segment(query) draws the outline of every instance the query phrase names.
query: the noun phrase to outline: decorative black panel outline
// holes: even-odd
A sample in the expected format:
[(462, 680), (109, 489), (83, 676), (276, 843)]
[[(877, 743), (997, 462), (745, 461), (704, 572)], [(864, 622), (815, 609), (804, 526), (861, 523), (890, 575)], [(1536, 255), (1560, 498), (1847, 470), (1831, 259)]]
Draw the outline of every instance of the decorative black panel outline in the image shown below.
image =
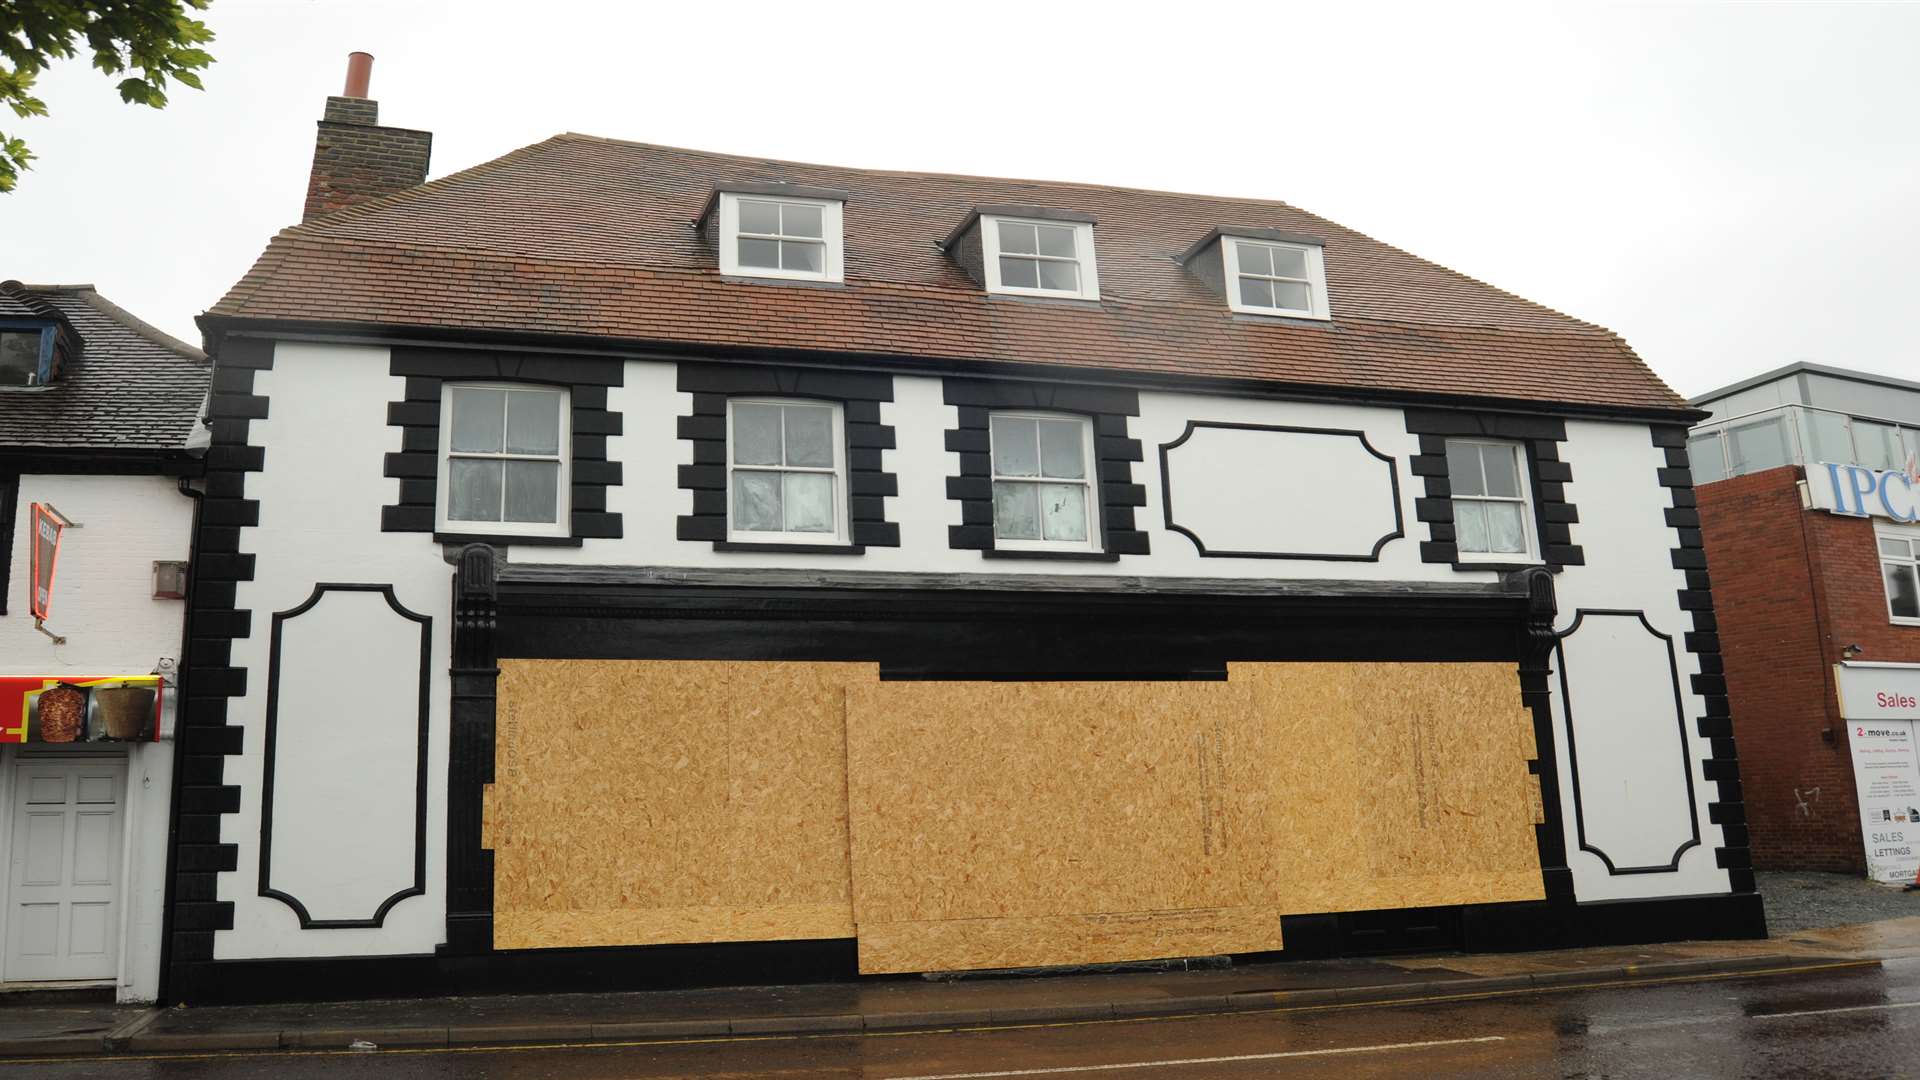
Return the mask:
[[(1183, 433), (1172, 442), (1159, 445), (1159, 455), (1164, 522), (1167, 530), (1184, 535), (1194, 544), (1201, 557), (1377, 562), (1381, 551), (1388, 543), (1405, 535), (1396, 459), (1379, 451), (1369, 442), (1364, 431), (1348, 429), (1336, 429), (1227, 422), (1189, 420)], [(1246, 430), (1330, 436), (1345, 436), (1357, 439), (1365, 451), (1386, 464), (1390, 487), (1394, 526), (1393, 531), (1380, 537), (1367, 554), (1336, 554), (1285, 552), (1212, 550), (1208, 548), (1200, 536), (1191, 530), (1175, 523), (1172, 499), (1169, 453), (1183, 445), (1200, 428)]]
[[(403, 899), (425, 894), (426, 816), (431, 656), (431, 617), (407, 609), (398, 601), (393, 584), (319, 583), (300, 606), (273, 614), (270, 646), (261, 795), (258, 895), (285, 902), (296, 914), (301, 929), (380, 928), (392, 907)], [(370, 592), (382, 595), (393, 612), (420, 625), (420, 642), (414, 842), (414, 882), (384, 899), (370, 917), (359, 919), (313, 919), (303, 902), (289, 894), (271, 887), (270, 882), (277, 718), (284, 623), (313, 609), (328, 592)]]
[[(1556, 634), (1555, 653), (1559, 671), (1577, 835), (1580, 849), (1596, 856), (1602, 861), (1610, 875), (1619, 876), (1677, 871), (1683, 853), (1701, 843), (1698, 814), (1685, 721), (1684, 702), (1672, 637), (1657, 630), (1641, 610), (1579, 608), (1567, 629)], [(1578, 631), (1588, 615), (1636, 618), (1649, 633), (1663, 642), (1667, 652), (1681, 756), (1681, 771), (1686, 787), (1690, 838), (1679, 845), (1666, 865), (1620, 868), (1605, 852), (1589, 843), (1585, 831), (1577, 748), (1573, 728), (1573, 708), (1563, 641)]]

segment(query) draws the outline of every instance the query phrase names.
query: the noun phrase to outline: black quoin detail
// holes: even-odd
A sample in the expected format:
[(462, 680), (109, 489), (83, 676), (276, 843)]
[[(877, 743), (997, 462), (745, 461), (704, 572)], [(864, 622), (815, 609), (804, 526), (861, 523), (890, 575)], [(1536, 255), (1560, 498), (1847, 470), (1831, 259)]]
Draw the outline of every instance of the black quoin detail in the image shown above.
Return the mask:
[(1683, 635), (1684, 650), (1695, 656), (1700, 673), (1693, 678), (1695, 691), (1703, 701), (1703, 714), (1694, 720), (1698, 736), (1710, 740), (1712, 758), (1703, 763), (1703, 776), (1715, 785), (1715, 798), (1706, 803), (1709, 821), (1721, 827), (1722, 845), (1715, 849), (1716, 865), (1727, 871), (1732, 892), (1753, 892), (1756, 888), (1736, 749), (1700, 521), (1686, 451), (1687, 428), (1681, 425), (1650, 425), (1652, 444), (1662, 451), (1664, 467), (1656, 473), (1661, 487), (1671, 492), (1671, 506), (1665, 510), (1666, 524), (1676, 534), (1670, 564), (1685, 577), (1678, 595), (1681, 609), (1691, 617), (1694, 631)]
[(1565, 486), (1571, 479), (1570, 466), (1559, 458), (1559, 445), (1567, 440), (1563, 418), (1534, 415), (1410, 408), (1405, 411), (1407, 431), (1419, 437), (1419, 453), (1409, 460), (1413, 474), (1423, 478), (1425, 494), (1415, 500), (1416, 518), (1428, 524), (1429, 540), (1419, 546), (1423, 562), (1447, 563), (1465, 571), (1514, 568), (1484, 561), (1463, 562), (1457, 545), (1445, 444), (1448, 436), (1514, 442), (1524, 449), (1535, 517), (1534, 541), (1543, 564), (1553, 571), (1567, 565), (1584, 565), (1584, 549), (1572, 542), (1571, 527), (1579, 521), (1577, 508), (1566, 499)]
[[(395, 903), (426, 892), (425, 870), (431, 647), (431, 618), (406, 608), (398, 601), (393, 584), (317, 583), (308, 598), (295, 608), (274, 613), (272, 620), (263, 749), (264, 764), (261, 789), (258, 894), (284, 902), (295, 912), (301, 929), (380, 928)], [(311, 611), (329, 592), (370, 592), (380, 594), (394, 613), (421, 626), (418, 685), (413, 880), (384, 899), (370, 916), (363, 918), (314, 919), (302, 900), (270, 884), (277, 738), (284, 623)]]
[[(1136, 513), (1146, 502), (1144, 486), (1133, 483), (1132, 464), (1144, 460), (1141, 443), (1128, 435), (1128, 418), (1140, 415), (1138, 391), (1127, 388), (948, 377), (943, 380), (944, 404), (957, 407), (957, 425), (946, 432), (945, 448), (959, 456), (959, 474), (947, 479), (948, 498), (961, 504), (962, 524), (949, 526), (949, 548), (979, 551), (1006, 558), (1067, 558), (1115, 560), (1120, 556), (1149, 554), (1149, 534), (1137, 527)], [(1078, 414), (1089, 418), (1093, 426), (1095, 499), (1102, 542), (1100, 552), (996, 551), (993, 517), (990, 418), (996, 410), (1024, 410)]]
[[(398, 502), (382, 508), (381, 529), (390, 532), (436, 533), (442, 395), (445, 384), (463, 382), (516, 383), (569, 390), (569, 533), (567, 538), (488, 536), (490, 544), (579, 544), (585, 539), (622, 537), (622, 515), (607, 511), (607, 488), (622, 483), (622, 464), (607, 459), (607, 438), (623, 434), (622, 413), (609, 411), (609, 388), (624, 385), (624, 360), (617, 358), (396, 345), (391, 351), (390, 374), (405, 378), (404, 399), (387, 405), (387, 423), (402, 430), (402, 449), (386, 454), (384, 476), (398, 480)], [(456, 544), (466, 538), (454, 535), (442, 539)]]
[(255, 555), (243, 552), (242, 531), (258, 523), (258, 501), (245, 497), (246, 475), (263, 469), (266, 451), (250, 442), (250, 423), (268, 415), (268, 400), (252, 392), (256, 372), (273, 367), (274, 343), (256, 338), (227, 338), (214, 357), (213, 388), (209, 402), (211, 442), (205, 456), (205, 492), (194, 549), (189, 618), (193, 633), (184, 663), (190, 673), (176, 731), (172, 904), (167, 915), (169, 969), (162, 973), (167, 1000), (191, 1000), (217, 983), (213, 965), (215, 933), (234, 926), (234, 903), (218, 899), (217, 875), (237, 868), (237, 846), (222, 842), (222, 817), (239, 811), (241, 788), (226, 782), (225, 759), (242, 751), (243, 728), (228, 723), (229, 700), (246, 695), (247, 669), (232, 666), (233, 641), (251, 637), (251, 611), (236, 608), (237, 585), (254, 579)]
[[(1672, 636), (1658, 631), (1639, 609), (1576, 609), (1572, 623), (1557, 635), (1555, 651), (1560, 670), (1560, 680), (1577, 835), (1580, 849), (1598, 857), (1613, 876), (1676, 872), (1685, 852), (1701, 843), (1690, 748), (1685, 725), (1684, 698)], [(1612, 857), (1588, 841), (1584, 823), (1577, 744), (1574, 732), (1574, 702), (1570, 690), (1564, 641), (1578, 632), (1588, 617), (1624, 617), (1637, 619), (1647, 633), (1660, 640), (1665, 647), (1672, 690), (1675, 722), (1680, 745), (1680, 773), (1685, 783), (1689, 836), (1677, 846), (1667, 864), (1618, 867)]]
[(499, 674), (496, 648), (498, 555), (490, 545), (474, 544), (461, 549), (453, 577), (453, 615), (446, 858), (447, 890), (447, 935), (439, 953), (453, 957), (491, 953), (493, 937), (493, 852), (483, 847), (482, 810), (486, 786), (494, 782), (497, 683)]
[[(896, 547), (900, 544), (899, 526), (886, 519), (885, 498), (899, 493), (896, 475), (883, 468), (883, 452), (895, 447), (895, 427), (881, 422), (881, 403), (893, 401), (893, 378), (890, 374), (683, 361), (677, 363), (677, 389), (692, 396), (692, 412), (678, 420), (678, 437), (691, 446), (691, 463), (679, 466), (677, 485), (692, 494), (692, 513), (677, 518), (676, 535), (679, 540), (712, 542), (717, 550), (827, 554), (861, 554), (867, 546)], [(847, 489), (848, 543), (796, 546), (729, 541), (726, 439), (728, 399), (735, 397), (810, 399), (842, 406)]]
[(1551, 903), (1573, 905), (1575, 898), (1572, 870), (1568, 867), (1550, 688), (1551, 663), (1557, 641), (1554, 626), (1558, 608), (1553, 575), (1541, 566), (1516, 572), (1527, 594), (1527, 607), (1520, 633), (1518, 670), (1522, 702), (1531, 715), (1536, 756), (1528, 766), (1538, 785), (1543, 821), (1535, 826), (1537, 850), (1543, 877), (1544, 898)]
[(16, 529), (20, 477), (18, 473), (0, 474), (0, 616), (7, 614), (6, 599), (10, 585), (11, 557)]
[[(1166, 529), (1189, 537), (1202, 557), (1225, 557), (1330, 561), (1378, 561), (1380, 552), (1388, 543), (1405, 535), (1396, 460), (1374, 448), (1361, 430), (1317, 428), (1189, 420), (1183, 433), (1173, 441), (1159, 446), (1163, 510)], [(1368, 551), (1343, 553), (1227, 550), (1209, 549), (1201, 536), (1175, 522), (1170, 460), (1170, 453), (1185, 444), (1201, 428), (1229, 429), (1354, 438), (1367, 453), (1385, 463), (1394, 527), (1374, 541)], [(1272, 467), (1280, 467), (1282, 462), (1271, 462)], [(1312, 508), (1301, 508), (1304, 513)]]

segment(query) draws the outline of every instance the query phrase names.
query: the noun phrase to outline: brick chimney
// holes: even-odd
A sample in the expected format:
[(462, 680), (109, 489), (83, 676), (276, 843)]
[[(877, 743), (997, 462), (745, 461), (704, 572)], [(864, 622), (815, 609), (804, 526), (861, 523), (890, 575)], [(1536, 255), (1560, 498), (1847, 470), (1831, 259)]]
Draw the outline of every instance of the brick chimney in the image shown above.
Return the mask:
[(321, 214), (355, 205), (423, 183), (428, 169), (432, 137), (430, 132), (378, 126), (378, 103), (367, 98), (372, 55), (357, 51), (349, 56), (348, 73), (343, 95), (328, 97), (323, 118), (319, 121), (314, 156), (302, 222)]

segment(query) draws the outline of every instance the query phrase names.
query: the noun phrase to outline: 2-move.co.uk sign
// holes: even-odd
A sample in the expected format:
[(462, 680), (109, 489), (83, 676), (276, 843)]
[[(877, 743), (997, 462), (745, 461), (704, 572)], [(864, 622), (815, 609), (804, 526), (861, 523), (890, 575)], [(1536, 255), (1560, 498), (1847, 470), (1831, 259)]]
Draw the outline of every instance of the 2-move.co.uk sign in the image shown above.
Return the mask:
[(1852, 464), (1821, 463), (1807, 467), (1808, 494), (1813, 507), (1841, 515), (1885, 518), (1906, 524), (1920, 520), (1920, 472), (1910, 461), (1908, 469), (1875, 470)]

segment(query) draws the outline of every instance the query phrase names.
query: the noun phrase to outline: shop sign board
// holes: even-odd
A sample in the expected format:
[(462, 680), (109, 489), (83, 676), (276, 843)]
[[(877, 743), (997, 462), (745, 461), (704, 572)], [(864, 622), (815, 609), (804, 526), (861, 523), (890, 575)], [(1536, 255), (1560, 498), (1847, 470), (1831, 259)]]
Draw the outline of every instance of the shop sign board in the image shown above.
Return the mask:
[(1920, 722), (1920, 664), (1844, 662), (1835, 668), (1842, 720), (1846, 721), (1862, 823), (1862, 838), (1870, 877), (1877, 881), (1911, 883), (1920, 871), (1920, 754), (1916, 753), (1916, 722)]
[(56, 562), (62, 533), (67, 521), (48, 504), (30, 503), (31, 571), (29, 609), (31, 617), (43, 621), (49, 614)]
[(1835, 672), (1841, 715), (1845, 720), (1899, 720), (1920, 721), (1920, 664), (1879, 663), (1854, 661), (1837, 664)]
[(156, 674), (83, 676), (64, 674), (31, 676), (0, 676), (0, 744), (154, 741), (166, 734), (176, 689), (169, 678)]
[(1836, 514), (1860, 517), (1879, 517), (1902, 523), (1920, 522), (1920, 466), (1911, 457), (1904, 469), (1876, 470), (1853, 464), (1820, 463), (1806, 469), (1809, 500), (1812, 506)]

